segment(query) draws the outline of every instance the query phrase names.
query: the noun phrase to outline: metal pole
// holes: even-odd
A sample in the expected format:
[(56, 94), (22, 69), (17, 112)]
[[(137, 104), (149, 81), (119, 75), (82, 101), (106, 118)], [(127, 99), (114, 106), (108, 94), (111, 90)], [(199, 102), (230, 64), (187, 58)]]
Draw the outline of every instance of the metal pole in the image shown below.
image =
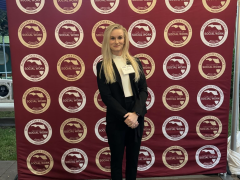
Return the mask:
[(236, 36), (236, 41), (235, 39), (236, 44), (235, 49), (236, 57), (235, 61), (234, 72), (233, 90), (233, 94), (232, 113), (232, 123), (231, 142), (231, 150), (236, 151), (236, 146), (237, 138), (236, 140), (237, 134), (237, 126), (239, 119), (239, 88), (240, 70), (240, 50), (239, 52), (240, 46), (240, 29), (239, 24), (240, 26), (239, 9), (240, 0), (238, 0), (237, 9), (237, 21), (236, 26), (237, 26), (235, 34)]
[(6, 62), (7, 64), (6, 60), (5, 49), (4, 36), (2, 36), (3, 48), (4, 59), (5, 69), (5, 77), (7, 80), (7, 67)]

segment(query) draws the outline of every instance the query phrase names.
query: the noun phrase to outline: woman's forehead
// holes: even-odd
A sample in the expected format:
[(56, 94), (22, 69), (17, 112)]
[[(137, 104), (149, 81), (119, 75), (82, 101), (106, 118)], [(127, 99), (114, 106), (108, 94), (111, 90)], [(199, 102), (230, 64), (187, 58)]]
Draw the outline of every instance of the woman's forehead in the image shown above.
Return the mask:
[(122, 29), (114, 29), (111, 33), (110, 35), (113, 36), (119, 36), (124, 35), (124, 34)]

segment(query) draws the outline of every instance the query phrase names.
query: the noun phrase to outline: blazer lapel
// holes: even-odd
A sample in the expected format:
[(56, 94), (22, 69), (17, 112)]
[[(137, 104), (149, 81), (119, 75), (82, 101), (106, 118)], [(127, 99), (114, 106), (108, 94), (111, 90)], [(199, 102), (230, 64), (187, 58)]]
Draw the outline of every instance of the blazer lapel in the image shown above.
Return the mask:
[(115, 72), (116, 80), (119, 84), (123, 91), (123, 88), (121, 78), (118, 70), (115, 63), (113, 62), (115, 61), (112, 61), (114, 72)]
[[(135, 81), (135, 73), (130, 73), (129, 76), (132, 87), (133, 92), (134, 92), (133, 87), (136, 91), (137, 89), (137, 83)], [(131, 65), (130, 61), (127, 60), (127, 65)]]

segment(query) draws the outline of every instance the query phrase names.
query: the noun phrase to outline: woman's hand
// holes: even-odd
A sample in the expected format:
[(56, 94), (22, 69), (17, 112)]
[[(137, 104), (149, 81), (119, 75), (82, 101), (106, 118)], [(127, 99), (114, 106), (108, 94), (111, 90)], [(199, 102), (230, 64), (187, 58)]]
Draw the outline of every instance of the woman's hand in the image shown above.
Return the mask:
[(124, 118), (126, 118), (124, 122), (130, 127), (132, 128), (132, 129), (137, 127), (139, 124), (137, 120), (138, 119), (138, 115), (136, 113), (132, 113), (130, 112), (126, 114), (125, 114)]

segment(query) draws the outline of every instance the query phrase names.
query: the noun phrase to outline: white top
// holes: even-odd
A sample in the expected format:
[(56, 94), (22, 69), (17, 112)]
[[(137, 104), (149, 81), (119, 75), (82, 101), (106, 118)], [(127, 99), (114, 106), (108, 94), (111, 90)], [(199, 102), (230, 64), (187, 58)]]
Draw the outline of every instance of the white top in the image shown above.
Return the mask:
[(129, 97), (134, 95), (133, 94), (130, 80), (128, 73), (127, 75), (123, 74), (122, 67), (126, 66), (126, 59), (125, 59), (121, 56), (112, 55), (114, 63), (115, 63), (121, 78), (123, 89), (125, 97)]

